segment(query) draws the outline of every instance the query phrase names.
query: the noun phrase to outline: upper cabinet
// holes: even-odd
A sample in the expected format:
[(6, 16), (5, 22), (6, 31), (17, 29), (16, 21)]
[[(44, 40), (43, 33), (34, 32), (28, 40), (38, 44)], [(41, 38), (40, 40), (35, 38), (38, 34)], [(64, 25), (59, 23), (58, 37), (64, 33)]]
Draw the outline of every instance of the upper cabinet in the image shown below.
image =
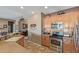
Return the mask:
[[(43, 27), (45, 31), (48, 31), (48, 30), (50, 31), (51, 30), (51, 24), (55, 22), (62, 22), (64, 26), (64, 30), (67, 29), (71, 31), (73, 29), (75, 23), (76, 23), (78, 20), (79, 19), (79, 11), (78, 10), (70, 10), (70, 11), (65, 11), (65, 14), (57, 15), (57, 13), (53, 13), (49, 15), (49, 14), (44, 17), (44, 19), (43, 19)], [(48, 29), (48, 30), (47, 29)]]

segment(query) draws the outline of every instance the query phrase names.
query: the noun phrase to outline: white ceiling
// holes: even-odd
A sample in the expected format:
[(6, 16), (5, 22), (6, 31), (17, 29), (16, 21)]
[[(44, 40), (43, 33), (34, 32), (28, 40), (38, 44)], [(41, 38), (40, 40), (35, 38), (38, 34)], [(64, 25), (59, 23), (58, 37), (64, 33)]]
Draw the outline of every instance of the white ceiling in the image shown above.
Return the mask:
[(20, 6), (0, 6), (0, 18), (3, 18), (14, 19), (18, 18), (22, 16), (24, 17), (28, 17), (32, 15), (32, 10), (35, 14), (36, 13), (42, 12), (46, 14), (54, 12), (61, 10), (62, 10), (66, 9), (71, 8), (76, 6), (48, 6), (47, 10), (46, 8), (45, 10), (44, 6), (24, 6), (24, 9), (21, 9)]

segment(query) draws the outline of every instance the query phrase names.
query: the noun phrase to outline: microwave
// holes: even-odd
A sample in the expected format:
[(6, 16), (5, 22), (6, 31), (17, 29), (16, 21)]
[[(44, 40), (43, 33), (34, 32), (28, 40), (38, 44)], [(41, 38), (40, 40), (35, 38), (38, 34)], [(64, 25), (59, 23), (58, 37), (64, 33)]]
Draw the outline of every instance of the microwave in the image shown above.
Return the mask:
[(61, 22), (55, 22), (51, 24), (51, 29), (59, 29), (57, 30), (63, 29), (63, 23)]

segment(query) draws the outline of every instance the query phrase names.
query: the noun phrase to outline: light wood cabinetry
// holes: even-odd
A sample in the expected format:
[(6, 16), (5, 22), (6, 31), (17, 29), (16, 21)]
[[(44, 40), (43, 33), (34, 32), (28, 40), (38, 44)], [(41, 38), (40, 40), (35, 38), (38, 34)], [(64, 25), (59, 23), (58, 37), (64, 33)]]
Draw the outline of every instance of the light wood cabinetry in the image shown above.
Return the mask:
[(64, 38), (63, 43), (63, 52), (67, 53), (71, 53), (75, 52), (75, 48), (74, 43), (72, 38)]
[(50, 40), (48, 35), (42, 35), (41, 43), (43, 46), (50, 47)]
[[(51, 24), (54, 22), (62, 22), (64, 27), (63, 31), (68, 31), (70, 34), (70, 30), (72, 32), (75, 24), (76, 24), (79, 19), (79, 7), (74, 7), (76, 8), (67, 9), (69, 10), (64, 10), (65, 14), (59, 15), (57, 15), (57, 12), (49, 14), (45, 16), (44, 15), (43, 22), (43, 26), (44, 32), (45, 30), (47, 33), (48, 29), (47, 31), (48, 27), (51, 31), (52, 29), (51, 28)], [(75, 52), (75, 48), (76, 49), (74, 45), (73, 38), (64, 38), (63, 43), (63, 52)], [(47, 47), (46, 40), (48, 39), (44, 38), (47, 36), (43, 36), (42, 39), (42, 45), (46, 45)], [(64, 42), (64, 40), (65, 40), (65, 41)], [(79, 49), (78, 50), (79, 52)]]
[(18, 38), (20, 39), (17, 41), (15, 42), (22, 46), (24, 47), (24, 37), (20, 37), (22, 38)]

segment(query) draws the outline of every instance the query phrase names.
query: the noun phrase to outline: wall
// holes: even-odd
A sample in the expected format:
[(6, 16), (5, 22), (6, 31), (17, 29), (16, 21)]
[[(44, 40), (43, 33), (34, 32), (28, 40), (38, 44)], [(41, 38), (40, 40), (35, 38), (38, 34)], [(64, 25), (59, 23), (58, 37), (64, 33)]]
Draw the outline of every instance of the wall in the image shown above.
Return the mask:
[[(9, 19), (0, 18), (0, 27), (1, 25), (2, 29), (0, 29), (0, 31), (3, 31), (8, 32), (8, 21), (16, 22), (14, 21), (16, 20)], [(3, 25), (7, 25), (7, 28), (3, 28)], [(15, 28), (14, 30), (15, 26), (14, 25), (13, 30), (15, 33)]]
[[(34, 14), (34, 15), (29, 18), (31, 19), (28, 19), (28, 30), (33, 33), (37, 35), (41, 35), (41, 13), (37, 14)], [(36, 27), (32, 29), (30, 26), (32, 24), (36, 24)]]
[[(0, 27), (4, 28), (3, 27), (3, 25), (8, 25), (8, 21), (1, 19), (0, 20)], [(0, 31), (4, 31), (8, 32), (8, 27), (4, 29), (1, 29), (0, 30)]]
[[(28, 21), (28, 29), (29, 35), (29, 39), (35, 43), (40, 44), (41, 44), (41, 13), (38, 13), (33, 15), (29, 18), (31, 19), (28, 19), (27, 23)], [(30, 25), (32, 24), (36, 24), (36, 27), (35, 28), (31, 28)]]

